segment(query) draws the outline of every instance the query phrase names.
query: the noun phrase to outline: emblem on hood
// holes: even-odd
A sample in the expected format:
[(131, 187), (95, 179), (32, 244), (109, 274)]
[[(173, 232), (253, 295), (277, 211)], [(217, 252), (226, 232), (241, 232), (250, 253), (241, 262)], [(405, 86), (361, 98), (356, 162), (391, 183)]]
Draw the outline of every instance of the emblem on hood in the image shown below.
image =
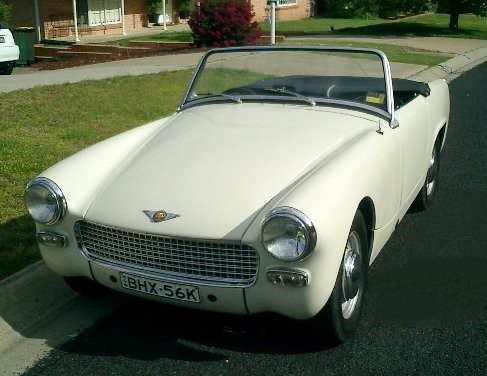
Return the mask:
[(153, 211), (147, 210), (143, 210), (143, 213), (149, 218), (152, 223), (156, 223), (165, 221), (176, 218), (181, 216), (178, 214), (168, 213), (163, 210)]

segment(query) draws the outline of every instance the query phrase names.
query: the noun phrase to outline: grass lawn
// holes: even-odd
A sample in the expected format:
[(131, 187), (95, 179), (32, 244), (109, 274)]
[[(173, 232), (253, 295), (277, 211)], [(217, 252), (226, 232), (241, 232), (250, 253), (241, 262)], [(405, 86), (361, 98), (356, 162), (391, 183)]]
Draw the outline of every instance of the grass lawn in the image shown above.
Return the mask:
[[(394, 21), (390, 21), (378, 19), (367, 20), (359, 19), (338, 19), (316, 18), (305, 19), (298, 21), (285, 21), (276, 23), (276, 33), (286, 35), (317, 35), (324, 34), (357, 35), (385, 36), (389, 35), (400, 36), (434, 36), (468, 38), (479, 39), (487, 39), (487, 17), (480, 17), (469, 14), (461, 15), (459, 21), (460, 30), (456, 33), (448, 28), (449, 22), (449, 15), (445, 14), (430, 14)], [(264, 31), (269, 32), (269, 24), (267, 22), (260, 24)], [(334, 31), (331, 30), (333, 26)]]
[(128, 46), (131, 41), (152, 41), (175, 42), (192, 42), (192, 36), (190, 32), (176, 32), (168, 31), (162, 32), (157, 34), (125, 38), (111, 43), (122, 45), (120, 46)]
[(318, 39), (305, 39), (300, 40), (287, 40), (282, 43), (286, 45), (320, 45), (344, 47), (357, 47), (378, 49), (385, 52), (391, 62), (432, 66), (439, 65), (452, 57), (452, 55), (446, 54), (434, 53), (423, 50), (386, 44), (374, 43), (341, 41), (334, 41), (329, 39), (325, 41)]
[(81, 149), (120, 132), (173, 113), (178, 104), (190, 75), (190, 70), (135, 77), (128, 77), (36, 88), (0, 94), (0, 280), (40, 258), (35, 239), (34, 223), (26, 214), (23, 201), (23, 191), (27, 183), (46, 168)]
[[(433, 14), (420, 16), (394, 21), (379, 19), (345, 19), (311, 18), (295, 21), (281, 21), (276, 24), (276, 33), (280, 35), (292, 36), (307, 35), (359, 35), (382, 36), (390, 35), (399, 36), (437, 36), (482, 39), (487, 39), (487, 17), (479, 17), (471, 14), (461, 15), (459, 23), (460, 27), (459, 32), (453, 32), (448, 28), (449, 20), (449, 15), (443, 14)], [(133, 40), (154, 41), (167, 41), (192, 42), (191, 31), (176, 32), (166, 31), (158, 34), (126, 38), (112, 43), (128, 46), (129, 42)], [(268, 35), (270, 31), (269, 22), (261, 22), (261, 29)]]

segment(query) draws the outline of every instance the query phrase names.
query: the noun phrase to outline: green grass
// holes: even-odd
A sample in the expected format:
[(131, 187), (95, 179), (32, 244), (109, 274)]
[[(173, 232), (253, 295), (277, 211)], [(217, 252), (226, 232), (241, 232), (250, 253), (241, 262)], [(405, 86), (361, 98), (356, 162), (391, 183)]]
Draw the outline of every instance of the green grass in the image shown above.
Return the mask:
[(381, 50), (387, 55), (390, 61), (400, 63), (413, 64), (431, 66), (439, 65), (452, 57), (452, 55), (448, 54), (435, 53), (423, 50), (386, 44), (374, 43), (343, 41), (344, 40), (336, 41), (328, 39), (326, 40), (315, 39), (289, 40), (283, 42), (284, 45), (317, 45), (328, 46), (372, 48)]
[[(372, 19), (368, 20), (364, 19), (339, 19), (321, 18), (318, 17), (314, 18), (310, 18), (294, 21), (278, 21), (276, 24), (276, 33), (283, 35), (314, 35), (327, 34), (332, 32), (332, 27), (335, 31), (339, 30), (351, 28), (367, 27), (372, 26), (386, 22), (385, 20), (379, 19)], [(260, 24), (262, 30), (268, 34), (270, 30), (270, 25), (267, 21)]]
[(34, 236), (35, 232), (33, 222), (26, 214), (23, 202), (23, 191), (28, 181), (53, 164), (87, 146), (118, 133), (174, 112), (184, 91), (184, 83), (189, 80), (190, 71), (175, 72), (135, 77), (128, 77), (36, 88), (0, 94), (0, 280), (40, 258)]
[[(459, 26), (460, 30), (456, 32), (449, 29), (449, 15), (443, 14), (431, 14), (407, 18), (402, 20), (392, 21), (377, 19), (366, 20), (362, 19), (338, 19), (316, 18), (305, 19), (297, 21), (284, 21), (276, 23), (276, 33), (283, 35), (359, 35), (382, 36), (394, 35), (395, 36), (431, 36), (454, 37), (480, 39), (487, 39), (487, 18), (468, 14), (460, 15)], [(266, 32), (269, 32), (269, 24), (266, 22), (261, 24), (261, 28)]]
[(128, 46), (131, 41), (151, 41), (174, 42), (192, 42), (192, 36), (191, 32), (171, 32), (165, 31), (167, 32), (162, 32), (157, 34), (142, 36), (125, 38), (112, 43), (124, 46)]
[[(276, 32), (280, 35), (290, 36), (311, 35), (322, 35), (326, 36), (335, 35), (391, 36), (403, 36), (407, 37), (418, 36), (432, 36), (483, 39), (487, 39), (487, 17), (480, 17), (470, 14), (461, 15), (459, 23), (460, 29), (457, 33), (449, 29), (449, 14), (429, 14), (392, 21), (375, 18), (369, 19), (342, 19), (318, 18), (309, 18), (296, 21), (281, 21), (276, 23)], [(188, 42), (192, 41), (191, 31), (175, 32), (166, 31), (157, 34), (127, 38), (113, 42), (125, 46), (132, 40), (145, 41), (169, 41)], [(261, 28), (266, 35), (270, 32), (269, 22), (261, 22)]]

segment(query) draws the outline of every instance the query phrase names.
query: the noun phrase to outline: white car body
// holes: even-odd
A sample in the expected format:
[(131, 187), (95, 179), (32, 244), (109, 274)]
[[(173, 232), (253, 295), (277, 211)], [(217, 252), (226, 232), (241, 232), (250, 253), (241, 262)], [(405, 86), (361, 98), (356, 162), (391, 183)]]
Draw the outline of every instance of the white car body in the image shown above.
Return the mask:
[[(124, 133), (86, 149), (43, 172), (40, 176), (54, 182), (61, 189), (67, 211), (55, 224), (36, 224), (43, 259), (51, 269), (65, 277), (86, 277), (112, 289), (181, 306), (211, 311), (241, 314), (272, 312), (301, 320), (309, 319), (321, 312), (330, 300), (337, 282), (354, 216), (360, 210), (365, 219), (369, 244), (362, 256), (371, 264), (426, 183), (435, 145), (441, 148), (445, 139), (449, 113), (449, 96), (446, 81), (440, 80), (422, 86), (430, 91), (425, 95), (417, 95), (397, 110), (391, 97), (386, 110), (379, 113), (333, 102), (328, 104), (303, 103), (300, 98), (275, 98), (271, 101), (234, 98), (229, 95), (195, 99), (194, 84), (199, 77), (197, 72), (178, 112), (171, 116)], [(166, 265), (167, 271), (151, 267), (154, 258), (167, 256), (134, 249), (150, 245), (152, 237), (158, 242), (180, 242), (183, 248), (197, 247), (194, 252), (180, 257), (185, 259), (214, 248), (218, 243), (252, 250), (253, 276), (235, 281), (222, 275), (192, 276)], [(315, 245), (307, 256), (288, 262), (270, 253), (263, 244), (263, 227), (269, 215), (275, 208), (291, 208), (305, 214), (315, 231)], [(100, 232), (110, 255), (88, 249), (90, 240), (80, 240), (82, 231), (90, 234)], [(160, 288), (170, 292), (165, 297), (146, 291), (153, 281), (161, 281)], [(385, 80), (392, 84), (387, 58), (379, 53), (384, 65)], [(188, 297), (184, 289), (188, 286), (196, 288), (200, 302), (192, 302), (194, 290)], [(128, 286), (127, 275), (137, 277), (137, 286)], [(164, 221), (158, 221), (156, 211), (165, 211)], [(111, 237), (127, 237), (113, 245)], [(212, 258), (204, 258), (194, 263), (211, 263)], [(143, 246), (133, 239), (144, 236)], [(179, 300), (171, 295), (180, 291)], [(340, 342), (348, 337), (338, 335)], [(199, 69), (206, 69), (203, 61)]]
[(12, 34), (9, 29), (0, 29), (0, 74), (5, 73), (10, 74), (15, 63), (19, 58), (19, 46), (16, 45)]

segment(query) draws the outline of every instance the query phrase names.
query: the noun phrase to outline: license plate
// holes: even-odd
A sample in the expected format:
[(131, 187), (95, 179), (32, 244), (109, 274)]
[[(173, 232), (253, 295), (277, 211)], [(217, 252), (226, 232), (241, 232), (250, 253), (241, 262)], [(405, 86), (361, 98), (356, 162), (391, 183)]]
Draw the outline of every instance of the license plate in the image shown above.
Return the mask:
[(151, 279), (135, 275), (124, 273), (120, 273), (121, 285), (123, 288), (143, 293), (167, 298), (199, 303), (200, 301), (199, 291), (197, 287), (173, 283), (159, 280)]

